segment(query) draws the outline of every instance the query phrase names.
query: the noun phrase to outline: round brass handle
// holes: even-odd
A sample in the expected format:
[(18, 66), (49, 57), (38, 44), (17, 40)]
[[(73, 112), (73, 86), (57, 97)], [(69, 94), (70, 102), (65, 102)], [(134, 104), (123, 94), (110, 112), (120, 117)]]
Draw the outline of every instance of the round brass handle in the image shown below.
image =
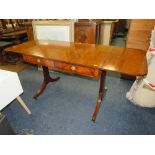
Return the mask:
[(40, 59), (37, 59), (37, 62), (40, 63)]
[(71, 70), (74, 70), (72, 71), (76, 70), (76, 67), (75, 66), (71, 66)]

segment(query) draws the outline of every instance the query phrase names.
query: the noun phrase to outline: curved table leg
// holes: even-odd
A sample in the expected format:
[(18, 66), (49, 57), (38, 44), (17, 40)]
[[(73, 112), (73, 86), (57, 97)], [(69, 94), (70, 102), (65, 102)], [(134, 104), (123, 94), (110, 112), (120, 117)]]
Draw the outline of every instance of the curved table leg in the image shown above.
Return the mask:
[(98, 112), (101, 104), (105, 89), (105, 85), (106, 71), (101, 71), (100, 81), (100, 85), (98, 99), (97, 100), (95, 109), (92, 117), (92, 121), (95, 122), (97, 115)]
[(54, 82), (60, 79), (60, 77), (55, 78), (51, 78), (50, 76), (48, 67), (42, 66), (43, 70), (43, 74), (44, 78), (43, 82), (41, 86), (37, 92), (34, 96), (35, 99), (37, 99), (37, 97), (41, 95), (41, 94), (45, 89), (48, 83), (50, 82)]

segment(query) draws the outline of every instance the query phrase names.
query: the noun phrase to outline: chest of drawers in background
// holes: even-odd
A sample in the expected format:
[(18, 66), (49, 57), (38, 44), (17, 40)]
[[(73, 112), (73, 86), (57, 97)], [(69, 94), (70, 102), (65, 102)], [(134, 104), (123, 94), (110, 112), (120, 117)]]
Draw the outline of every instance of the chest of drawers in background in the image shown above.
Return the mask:
[(129, 31), (127, 39), (126, 47), (131, 48), (141, 49), (147, 51), (149, 47), (150, 39), (151, 35), (151, 31), (153, 30), (155, 23), (155, 19), (132, 19), (130, 24)]
[(74, 35), (74, 42), (78, 42), (85, 43), (94, 44), (98, 43), (99, 27), (98, 23), (94, 21), (82, 21), (84, 22), (80, 21), (82, 22), (75, 22)]

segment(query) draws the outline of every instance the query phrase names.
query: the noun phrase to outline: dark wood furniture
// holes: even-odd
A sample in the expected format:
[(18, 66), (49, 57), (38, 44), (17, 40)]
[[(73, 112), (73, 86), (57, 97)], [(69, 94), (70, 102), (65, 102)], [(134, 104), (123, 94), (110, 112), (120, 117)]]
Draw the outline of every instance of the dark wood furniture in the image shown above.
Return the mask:
[(11, 41), (15, 44), (19, 44), (19, 43), (23, 42), (23, 41), (27, 36), (27, 32), (24, 30), (14, 30), (16, 31), (11, 31), (7, 32), (7, 31), (3, 33), (0, 34), (0, 40), (7, 41)]
[[(16, 44), (21, 43), (27, 36), (27, 34), (23, 27), (20, 27), (19, 22), (17, 19), (11, 20), (13, 19), (0, 19), (1, 24), (3, 29), (0, 32), (0, 40), (7, 41), (11, 41), (15, 43)], [(9, 27), (8, 25), (9, 23)]]
[(83, 43), (96, 44), (97, 42), (97, 36), (99, 32), (99, 27), (97, 22), (93, 21), (83, 21), (79, 22), (75, 22), (75, 29), (74, 38), (74, 42), (79, 42)]
[(4, 65), (7, 61), (8, 62), (5, 55), (4, 50), (6, 48), (13, 45), (13, 43), (12, 42), (0, 41), (0, 65)]
[[(20, 28), (19, 21), (15, 19), (11, 20), (13, 19), (0, 19), (0, 20), (2, 27), (1, 31), (0, 32), (0, 41), (3, 42), (10, 42), (11, 46), (13, 44), (19, 44), (25, 41), (27, 41), (27, 32), (23, 29), (25, 28), (21, 27)], [(7, 54), (3, 52), (3, 54), (1, 56), (1, 65), (10, 63), (15, 65), (19, 62), (21, 61), (20, 58), (21, 57), (17, 54), (10, 53), (12, 54)], [(6, 47), (2, 47), (1, 50), (2, 50)], [(9, 23), (9, 27), (8, 25)]]
[(127, 19), (119, 19), (118, 22), (117, 21), (114, 25), (114, 32), (113, 32), (115, 36), (124, 36), (126, 31), (126, 29)]
[(27, 25), (26, 27), (25, 25), (25, 31), (26, 29), (28, 39), (29, 41), (34, 40), (33, 29), (31, 25)]
[[(10, 42), (11, 46), (13, 44), (19, 44), (27, 40), (27, 34), (25, 30), (15, 30), (11, 31), (13, 30), (9, 31), (11, 30), (7, 31), (6, 29), (6, 31), (0, 34), (0, 40), (6, 42)], [(9, 64), (7, 63), (11, 64), (10, 63), (14, 65), (15, 65), (20, 62), (21, 62), (21, 56), (20, 58), (19, 54), (11, 53), (6, 54), (4, 51), (3, 54), (1, 58), (3, 59), (1, 64)], [(4, 46), (3, 49), (5, 48)]]
[(23, 28), (25, 30), (27, 34), (27, 38), (29, 41), (34, 40), (34, 37), (32, 25), (32, 21), (31, 20), (26, 22), (24, 21), (20, 21), (19, 19), (19, 26)]
[(3, 30), (6, 29), (7, 29), (7, 28), (6, 24), (5, 19), (0, 19), (1, 25)]
[(30, 41), (25, 43), (8, 48), (5, 50), (8, 51), (18, 53), (22, 55), (24, 61), (34, 64), (41, 65), (43, 66), (43, 70), (44, 78), (43, 83), (39, 90), (34, 97), (37, 98), (43, 91), (48, 83), (56, 81), (60, 78), (53, 79), (49, 75), (48, 67), (53, 67), (65, 66), (63, 70), (69, 70), (76, 74), (83, 72), (84, 74), (89, 72), (91, 74), (97, 74), (98, 78), (100, 74), (100, 84), (98, 97), (93, 115), (91, 120), (95, 121), (102, 99), (104, 92), (105, 83), (106, 71), (112, 71), (120, 73), (124, 73), (130, 75), (141, 76), (145, 76), (147, 73), (147, 64), (146, 60), (145, 51), (134, 49), (128, 48), (124, 48), (113, 46), (106, 46), (93, 44), (75, 43), (70, 42), (50, 41)]

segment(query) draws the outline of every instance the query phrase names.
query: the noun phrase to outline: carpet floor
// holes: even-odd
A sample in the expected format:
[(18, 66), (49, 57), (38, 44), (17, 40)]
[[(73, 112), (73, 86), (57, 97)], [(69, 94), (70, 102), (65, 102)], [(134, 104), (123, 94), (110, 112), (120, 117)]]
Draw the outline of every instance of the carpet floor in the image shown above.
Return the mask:
[(134, 105), (126, 99), (125, 95), (131, 86), (133, 82), (120, 79), (119, 76), (120, 75), (108, 73), (106, 80), (106, 84), (108, 88), (107, 92), (102, 102), (97, 118), (96, 123), (91, 122), (91, 116), (94, 109), (98, 93), (99, 81), (97, 80), (86, 78), (54, 72), (49, 73), (54, 76), (59, 76), (62, 78), (60, 80), (54, 83), (49, 84), (46, 89), (44, 93), (36, 100), (33, 99), (33, 95), (39, 87), (42, 82), (42, 71), (38, 71), (37, 67), (31, 66), (19, 74), (20, 79), (24, 90), (22, 97), (29, 107), (33, 115), (28, 115), (21, 107), (16, 100), (4, 109), (3, 113), (5, 114), (13, 128), (17, 134), (24, 130), (30, 130), (33, 134), (38, 135), (47, 135), (51, 134), (58, 135), (70, 135), (74, 134), (79, 135), (103, 135), (108, 134), (113, 135), (132, 134), (155, 134), (155, 108), (150, 109), (144, 108), (139, 107)]

